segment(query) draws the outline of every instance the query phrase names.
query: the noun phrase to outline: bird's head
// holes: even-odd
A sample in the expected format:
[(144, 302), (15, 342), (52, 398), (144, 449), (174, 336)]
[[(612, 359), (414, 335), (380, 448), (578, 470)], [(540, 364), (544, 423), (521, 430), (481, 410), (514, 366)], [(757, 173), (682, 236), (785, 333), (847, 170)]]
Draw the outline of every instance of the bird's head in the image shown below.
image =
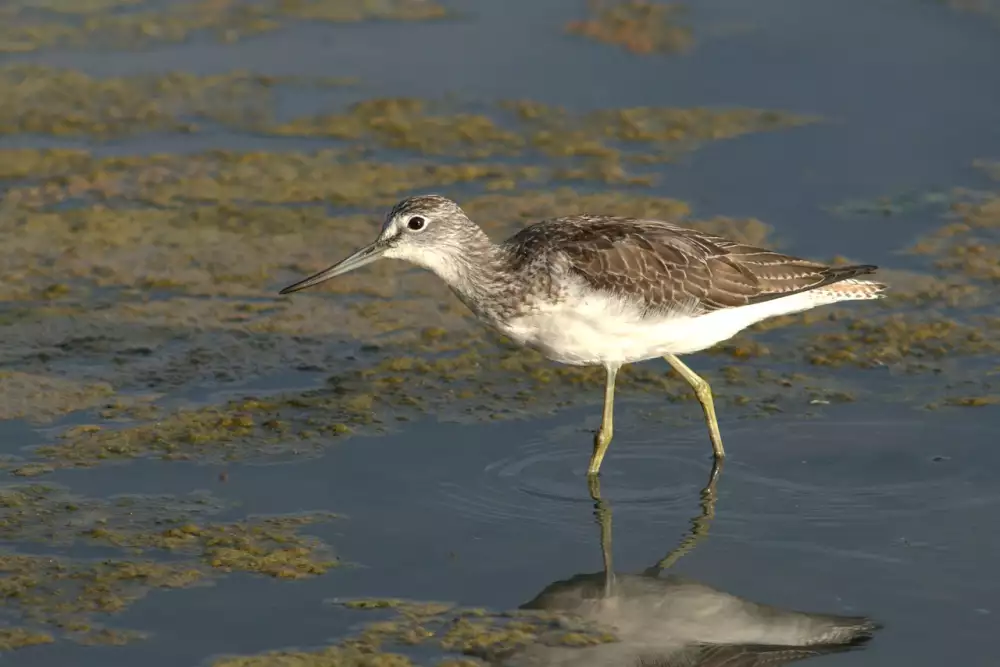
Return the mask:
[(485, 236), (454, 201), (437, 195), (421, 195), (402, 200), (387, 215), (377, 239), (331, 267), (281, 290), (283, 295), (310, 287), (383, 258), (401, 259), (431, 270), (449, 283), (457, 281), (463, 267), (468, 262), (467, 253), (470, 246), (481, 241)]

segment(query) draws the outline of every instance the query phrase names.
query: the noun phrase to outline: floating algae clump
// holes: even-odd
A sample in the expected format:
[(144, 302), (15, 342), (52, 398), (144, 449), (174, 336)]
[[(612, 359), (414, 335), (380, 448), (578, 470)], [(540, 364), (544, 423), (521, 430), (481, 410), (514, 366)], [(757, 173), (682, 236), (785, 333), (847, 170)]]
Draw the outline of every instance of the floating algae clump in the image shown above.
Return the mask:
[(281, 578), (298, 578), (321, 574), (338, 563), (319, 540), (297, 534), (301, 527), (334, 518), (332, 513), (277, 517), (260, 517), (227, 523), (209, 522), (209, 518), (224, 507), (210, 497), (195, 495), (188, 498), (125, 496), (105, 501), (74, 497), (54, 486), (37, 485), (0, 487), (0, 539), (64, 545), (79, 543), (101, 544), (121, 548), (133, 554), (162, 551), (194, 557), (198, 562), (223, 571), (255, 572)]
[[(196, 133), (220, 125), (236, 131), (287, 137), (322, 137), (367, 150), (388, 148), (426, 156), (455, 156), (477, 161), (491, 156), (527, 158), (537, 175), (565, 170), (564, 177), (595, 178), (609, 182), (629, 182), (622, 163), (645, 164), (671, 159), (703, 142), (819, 122), (820, 118), (765, 109), (645, 107), (609, 109), (580, 113), (532, 101), (512, 100), (472, 107), (452, 101), (409, 98), (373, 98), (336, 109), (279, 121), (276, 112), (283, 95), (304, 89), (332, 89), (349, 81), (327, 77), (268, 76), (241, 71), (203, 76), (182, 72), (96, 78), (80, 71), (20, 63), (0, 68), (0, 92), (6, 103), (0, 111), (0, 136), (28, 133), (58, 136), (87, 136), (108, 139), (146, 132)], [(143, 156), (120, 156), (105, 162), (126, 169)], [(0, 172), (23, 169), (18, 160), (0, 161)], [(70, 158), (70, 150), (52, 151), (49, 156)], [(439, 163), (418, 167), (472, 167)], [(22, 148), (19, 157), (32, 160), (28, 151)], [(354, 161), (365, 154), (352, 153)]]
[(39, 421), (46, 421), (67, 413), (94, 407), (103, 403), (114, 393), (112, 387), (105, 382), (87, 383), (55, 377), (11, 371), (0, 371), (0, 420), (9, 419), (28, 418)]
[(661, 53), (681, 53), (693, 47), (694, 39), (691, 29), (681, 22), (688, 9), (683, 4), (652, 2), (648, 0), (589, 0), (591, 18), (570, 22), (565, 29), (568, 33), (583, 36), (604, 43), (618, 45), (634, 53), (642, 54)]
[(410, 667), (415, 664), (404, 655), (390, 653), (372, 652), (351, 648), (328, 647), (314, 651), (275, 651), (252, 656), (239, 656), (220, 658), (211, 663), (212, 667)]
[(997, 324), (986, 320), (978, 324), (968, 324), (937, 318), (922, 320), (897, 314), (885, 318), (873, 319), (845, 319), (843, 329), (836, 333), (820, 334), (810, 341), (807, 351), (813, 364), (826, 365), (855, 364), (865, 366), (892, 364), (905, 364), (912, 369), (918, 369), (926, 363), (955, 355), (985, 355), (1000, 352), (1000, 339), (997, 335)]
[[(412, 664), (408, 658), (390, 651), (397, 648), (421, 646), (423, 651), (471, 656), (493, 662), (531, 644), (566, 647), (584, 647), (616, 642), (617, 637), (597, 625), (561, 614), (532, 611), (493, 613), (485, 609), (461, 608), (449, 604), (405, 602), (398, 600), (375, 601), (359, 600), (342, 603), (346, 607), (376, 614), (384, 618), (363, 625), (357, 633), (330, 646), (311, 651), (278, 651), (249, 656), (231, 656), (221, 658), (212, 663), (213, 667), (253, 667), (268, 665), (352, 667), (386, 665), (403, 666)], [(454, 667), (472, 667), (482, 662), (453, 657), (434, 664)]]
[(293, 17), (299, 19), (313, 19), (334, 22), (352, 22), (376, 19), (383, 20), (417, 21), (443, 18), (449, 15), (447, 11), (441, 4), (426, 0), (281, 0), (272, 4), (279, 15)]
[(411, 150), (426, 154), (461, 154), (471, 157), (484, 157), (495, 154), (519, 154), (526, 144), (524, 137), (514, 129), (504, 129), (493, 119), (486, 115), (456, 112), (449, 110), (435, 111), (426, 101), (410, 98), (388, 98), (357, 102), (344, 112), (303, 117), (269, 128), (270, 132), (280, 135), (297, 136), (320, 136), (339, 139), (358, 139), (369, 138), (386, 147)]
[(58, 69), (35, 65), (10, 65), (0, 69), (0, 93), (5, 101), (0, 113), (0, 135), (29, 133), (56, 135), (111, 137), (146, 131), (192, 132), (197, 129), (196, 120), (216, 120), (236, 124), (252, 122), (269, 111), (270, 84), (266, 78), (240, 73), (229, 75), (205, 76), (183, 73), (104, 78), (95, 78), (76, 70)]
[(52, 643), (54, 639), (51, 634), (29, 630), (24, 628), (10, 627), (0, 629), (0, 651), (10, 651), (15, 649)]
[[(852, 366), (906, 373), (906, 388), (899, 389), (906, 401), (918, 401), (928, 407), (950, 406), (975, 407), (995, 403), (996, 388), (989, 373), (983, 373), (983, 363), (989, 364), (1000, 351), (1000, 303), (995, 288), (1000, 276), (1000, 192), (957, 188), (946, 193), (929, 195), (909, 194), (906, 199), (915, 206), (945, 208), (940, 225), (918, 237), (905, 251), (912, 268), (905, 271), (890, 269), (878, 272), (881, 279), (891, 285), (884, 301), (862, 317), (845, 309), (831, 309), (819, 320), (807, 314), (779, 320), (809, 322), (814, 330), (798, 332), (797, 339), (807, 361), (820, 366)], [(853, 215), (880, 215), (893, 201), (883, 197), (883, 207), (851, 205)], [(997, 178), (992, 162), (978, 161), (974, 164), (993, 178)], [(773, 325), (766, 323), (757, 327), (762, 330)], [(920, 398), (914, 394), (918, 386)]]
[(194, 548), (201, 551), (203, 560), (213, 568), (229, 572), (234, 571), (254, 572), (284, 579), (298, 579), (322, 574), (337, 563), (324, 553), (319, 542), (295, 535), (295, 528), (315, 522), (316, 517), (292, 517), (294, 518), (267, 519), (254, 523), (242, 523), (227, 525), (201, 527), (194, 525), (185, 525), (172, 529), (153, 540), (153, 545), (171, 549)]
[(336, 396), (295, 396), (266, 399), (251, 398), (222, 405), (178, 410), (153, 422), (117, 428), (103, 428), (98, 425), (70, 428), (54, 444), (38, 448), (36, 454), (56, 466), (89, 466), (106, 460), (125, 459), (154, 455), (172, 460), (225, 460), (307, 449), (307, 443), (300, 441), (311, 435), (337, 435), (350, 432), (346, 425), (369, 423), (371, 403), (360, 401), (357, 394), (339, 401)]
[[(8, 607), (32, 625), (84, 643), (121, 643), (139, 638), (138, 634), (101, 627), (103, 615), (118, 613), (157, 588), (186, 588), (236, 570), (283, 579), (297, 579), (321, 574), (338, 563), (324, 543), (298, 532), (306, 525), (331, 518), (328, 514), (252, 518), (227, 522), (212, 522), (211, 517), (225, 507), (210, 496), (169, 497), (125, 496), (104, 500), (77, 497), (57, 487), (34, 484), (0, 487), (0, 542), (31, 546), (33, 552), (71, 545), (93, 545), (119, 550), (116, 555), (97, 561), (44, 554), (15, 554), (0, 549), (0, 592)], [(27, 635), (11, 633), (8, 641), (23, 640), (21, 645), (50, 633), (34, 633)], [(172, 558), (163, 562), (154, 559), (167, 554)]]
[(104, 139), (152, 131), (166, 131), (186, 134), (198, 131), (200, 122), (219, 123), (233, 128), (248, 129), (267, 126), (272, 123), (275, 91), (279, 86), (337, 87), (347, 82), (330, 78), (306, 78), (257, 75), (242, 71), (204, 76), (183, 72), (112, 77), (94, 77), (76, 70), (29, 64), (0, 66), (0, 92), (5, 102), (0, 111), (0, 136), (29, 133), (62, 136), (87, 136)]
[(952, 9), (962, 12), (986, 17), (993, 19), (1000, 27), (1000, 1), (996, 0), (940, 0), (946, 5)]
[[(205, 574), (189, 565), (138, 560), (75, 561), (60, 557), (16, 555), (0, 551), (0, 591), (8, 608), (21, 616), (33, 626), (48, 626), (60, 636), (87, 643), (98, 641), (101, 637), (114, 638), (117, 644), (125, 636), (121, 633), (105, 634), (98, 620), (101, 616), (120, 612), (155, 589), (187, 588), (202, 580)], [(129, 633), (133, 639), (138, 638), (134, 633)]]
[(936, 268), (952, 274), (960, 274), (977, 281), (984, 281), (992, 285), (1000, 281), (1000, 194), (973, 202), (958, 202), (952, 206), (953, 222), (920, 240), (910, 250), (914, 253), (934, 256)]
[(448, 12), (440, 5), (430, 0), (241, 0), (222, 2), (216, 0), (182, 0), (160, 3), (143, 0), (14, 0), (0, 8), (0, 52), (28, 52), (51, 47), (136, 49), (163, 42), (181, 42), (198, 33), (209, 33), (224, 42), (234, 42), (246, 37), (278, 30), (304, 20), (334, 23), (344, 23), (374, 20), (421, 21), (446, 17)]
[(563, 108), (530, 101), (502, 101), (489, 113), (471, 111), (442, 102), (433, 103), (411, 98), (383, 98), (358, 102), (344, 111), (306, 116), (268, 127), (267, 132), (289, 136), (317, 136), (347, 140), (365, 140), (379, 146), (415, 151), (425, 155), (456, 155), (468, 158), (538, 154), (545, 158), (575, 158), (604, 161), (626, 158), (639, 162), (664, 159), (666, 147), (679, 144), (690, 146), (702, 141), (729, 138), (752, 132), (769, 131), (816, 122), (818, 118), (769, 110), (740, 108), (724, 109), (653, 107), (611, 109), (575, 114)]
[[(54, 468), (96, 465), (108, 461), (152, 456), (172, 460), (213, 461), (295, 455), (314, 455), (347, 435), (385, 432), (398, 427), (399, 422), (431, 416), (446, 422), (535, 416), (574, 402), (596, 403), (604, 380), (601, 368), (560, 366), (546, 361), (536, 352), (519, 349), (494, 336), (470, 339), (459, 331), (452, 336), (419, 337), (368, 353), (358, 360), (337, 363), (341, 370), (322, 389), (235, 400), (221, 405), (175, 409), (147, 422), (84, 425), (67, 430), (52, 443), (34, 448), (34, 464)], [(622, 370), (618, 389), (624, 394), (659, 404), (692, 398), (680, 380), (655, 364), (631, 365)], [(755, 393), (770, 396), (776, 391), (791, 400), (808, 386), (803, 380), (773, 375), (759, 378), (753, 385)], [(725, 376), (718, 382), (718, 401), (735, 398), (726, 388), (730, 384), (745, 396), (748, 390), (741, 378)], [(727, 354), (744, 359), (768, 353), (761, 347), (734, 344)]]

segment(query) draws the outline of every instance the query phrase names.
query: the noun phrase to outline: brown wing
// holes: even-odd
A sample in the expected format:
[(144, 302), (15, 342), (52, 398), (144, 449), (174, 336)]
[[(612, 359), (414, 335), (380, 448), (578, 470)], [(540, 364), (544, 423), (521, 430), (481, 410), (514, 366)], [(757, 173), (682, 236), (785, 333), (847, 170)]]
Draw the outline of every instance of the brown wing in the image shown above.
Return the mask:
[(682, 309), (695, 313), (707, 313), (718, 309), (752, 304), (809, 290), (874, 271), (876, 267), (870, 265), (834, 267), (778, 253), (659, 221), (580, 216), (551, 221), (544, 227), (524, 236), (522, 242), (544, 245), (566, 257), (572, 270), (595, 289), (638, 300), (647, 314)]

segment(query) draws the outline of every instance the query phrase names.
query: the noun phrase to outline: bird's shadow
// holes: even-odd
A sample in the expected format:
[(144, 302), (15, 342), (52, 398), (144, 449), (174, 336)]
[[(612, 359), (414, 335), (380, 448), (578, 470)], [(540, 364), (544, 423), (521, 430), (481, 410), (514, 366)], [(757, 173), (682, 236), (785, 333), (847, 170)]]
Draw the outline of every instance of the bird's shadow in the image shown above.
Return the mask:
[(800, 612), (756, 603), (676, 575), (663, 573), (706, 538), (714, 515), (721, 464), (716, 464), (701, 494), (700, 511), (691, 521), (691, 529), (677, 547), (641, 573), (616, 573), (613, 568), (610, 504), (601, 496), (599, 481), (591, 480), (591, 490), (600, 531), (604, 571), (580, 574), (550, 584), (520, 609), (565, 615), (608, 630), (617, 641), (574, 647), (535, 641), (504, 656), (493, 656), (493, 663), (507, 667), (553, 667), (561, 665), (584, 667), (756, 667), (780, 665), (811, 657), (859, 648), (881, 627), (869, 618)]

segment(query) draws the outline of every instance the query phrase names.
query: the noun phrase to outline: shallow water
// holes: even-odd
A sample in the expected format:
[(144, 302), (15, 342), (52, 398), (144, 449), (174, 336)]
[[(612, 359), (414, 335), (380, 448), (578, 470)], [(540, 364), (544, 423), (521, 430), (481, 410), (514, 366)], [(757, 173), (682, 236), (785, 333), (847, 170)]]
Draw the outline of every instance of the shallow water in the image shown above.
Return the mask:
[[(998, 421), (1000, 188), (986, 161), (1000, 159), (999, 10), (986, 1), (980, 14), (925, 0), (808, 4), (787, 0), (690, 2), (690, 51), (642, 54), (563, 32), (568, 21), (587, 17), (585, 2), (454, 1), (458, 15), (438, 21), (297, 22), (228, 44), (196, 29), (183, 43), (150, 41), (131, 51), (102, 34), (71, 49), (58, 43), (0, 59), (83, 72), (94, 80), (68, 82), (55, 70), (36, 71), (27, 81), (51, 92), (37, 99), (3, 78), (21, 119), (0, 115), (4, 292), (0, 307), (0, 387), (4, 465), (0, 523), (6, 603), (0, 645), (20, 665), (387, 665), (437, 663), (516, 640), (498, 630), (448, 644), (452, 620), (474, 608), (495, 624), (554, 582), (602, 570), (600, 517), (610, 531), (614, 571), (639, 574), (672, 551), (696, 524), (702, 538), (667, 571), (746, 599), (787, 610), (869, 617), (884, 626), (852, 651), (805, 658), (822, 665), (991, 665), (1000, 591), (997, 575)], [(747, 334), (719, 352), (691, 358), (715, 385), (728, 458), (715, 484), (711, 517), (700, 504), (712, 463), (698, 407), (661, 363), (650, 362), (624, 378), (616, 409), (616, 434), (602, 470), (599, 512), (584, 475), (599, 411), (601, 375), (565, 372), (483, 335), (449, 293), (429, 277), (388, 262), (313, 292), (279, 299), (276, 289), (335, 260), (367, 239), (394, 198), (431, 189), (455, 196), (497, 236), (535, 217), (586, 204), (645, 214), (690, 211), (692, 219), (808, 257), (879, 263), (895, 295)], [(816, 123), (784, 118), (773, 126), (719, 116), (677, 122), (681, 139), (624, 141), (609, 133), (595, 158), (589, 140), (607, 119), (585, 120), (546, 154), (531, 129), (493, 106), (513, 99), (563, 107), (575, 114), (617, 108), (749, 108), (820, 118)], [(350, 77), (352, 85), (275, 83), (264, 101), (236, 84), (187, 81), (184, 94), (99, 79), (178, 72), (219, 76), (237, 69), (270, 76)], [(440, 154), (421, 143), (428, 135), (448, 142), (454, 112), (489, 118), (516, 137), (472, 133)], [(384, 97), (422, 99), (441, 106), (416, 112), (378, 106), (360, 121), (315, 116)], [(102, 570), (106, 562), (167, 567), (135, 575)], [(87, 150), (84, 158), (16, 151), (55, 147)], [(609, 165), (657, 179), (651, 184), (617, 178)], [(381, 600), (379, 610), (352, 608), (355, 599)], [(390, 602), (454, 604), (442, 611)], [(199, 128), (175, 130), (193, 117)]]

